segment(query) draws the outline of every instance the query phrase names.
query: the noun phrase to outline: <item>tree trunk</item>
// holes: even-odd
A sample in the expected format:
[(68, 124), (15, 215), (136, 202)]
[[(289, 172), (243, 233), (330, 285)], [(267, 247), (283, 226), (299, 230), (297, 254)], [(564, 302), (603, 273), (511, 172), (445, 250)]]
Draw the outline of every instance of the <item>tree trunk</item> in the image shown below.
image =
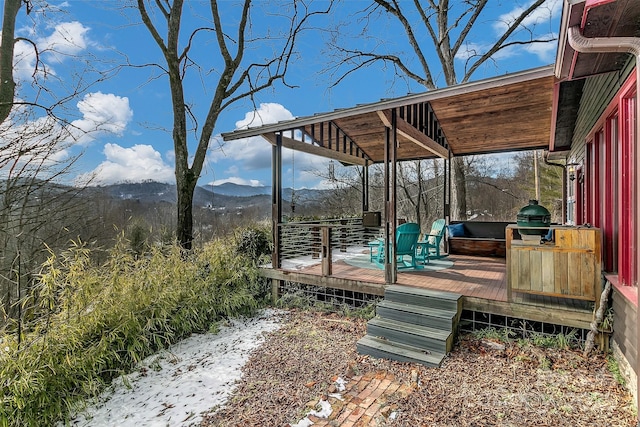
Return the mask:
[(11, 111), (15, 94), (15, 84), (13, 76), (13, 63), (15, 38), (15, 25), (17, 14), (22, 4), (22, 0), (5, 0), (4, 5), (0, 51), (0, 123), (4, 123)]
[(188, 174), (180, 176), (176, 174), (177, 184), (177, 240), (183, 249), (188, 250), (192, 250), (193, 236), (193, 203), (196, 180), (190, 179)]
[(595, 314), (594, 320), (590, 323), (590, 330), (587, 336), (583, 353), (583, 357), (587, 357), (593, 349), (595, 345), (595, 337), (599, 332), (598, 327), (602, 322), (607, 305), (608, 307), (609, 294), (611, 290), (611, 283), (607, 281), (603, 290), (601, 294), (600, 304)]
[(451, 185), (451, 207), (450, 212), (451, 220), (456, 220), (460, 221), (468, 219), (467, 218), (466, 187), (466, 179), (464, 162), (462, 158), (458, 157), (454, 157), (451, 162), (451, 170), (453, 174)]

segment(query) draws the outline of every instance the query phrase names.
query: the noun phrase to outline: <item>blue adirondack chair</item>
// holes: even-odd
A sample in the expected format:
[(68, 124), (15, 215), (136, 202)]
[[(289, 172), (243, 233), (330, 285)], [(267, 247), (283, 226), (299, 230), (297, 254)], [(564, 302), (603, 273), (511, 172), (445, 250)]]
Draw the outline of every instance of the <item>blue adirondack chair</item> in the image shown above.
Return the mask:
[(417, 260), (426, 263), (431, 259), (436, 259), (444, 257), (440, 251), (441, 242), (445, 232), (445, 226), (446, 224), (445, 219), (439, 219), (433, 222), (430, 232), (427, 234), (423, 235), (417, 243), (417, 249), (416, 254)]
[[(396, 227), (396, 253), (398, 268), (418, 268), (422, 267), (417, 262), (416, 253), (417, 243), (420, 233), (419, 225), (415, 223), (406, 223)], [(381, 266), (384, 264), (386, 254), (384, 240), (381, 239), (368, 245), (372, 248), (371, 259), (372, 261)], [(410, 257), (410, 261), (405, 260), (405, 256)], [(376, 252), (373, 251), (375, 247)]]

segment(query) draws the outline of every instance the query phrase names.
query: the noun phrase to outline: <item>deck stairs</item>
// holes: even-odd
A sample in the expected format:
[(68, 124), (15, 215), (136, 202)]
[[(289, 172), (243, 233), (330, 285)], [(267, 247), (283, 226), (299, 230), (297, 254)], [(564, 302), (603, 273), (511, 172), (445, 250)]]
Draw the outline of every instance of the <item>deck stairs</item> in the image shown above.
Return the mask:
[(398, 361), (419, 363), (432, 367), (439, 367), (443, 359), (452, 349), (462, 306), (462, 296), (458, 294), (390, 284), (385, 290), (384, 299), (377, 304), (375, 317), (368, 322), (366, 335), (357, 342), (357, 351), (361, 354)]

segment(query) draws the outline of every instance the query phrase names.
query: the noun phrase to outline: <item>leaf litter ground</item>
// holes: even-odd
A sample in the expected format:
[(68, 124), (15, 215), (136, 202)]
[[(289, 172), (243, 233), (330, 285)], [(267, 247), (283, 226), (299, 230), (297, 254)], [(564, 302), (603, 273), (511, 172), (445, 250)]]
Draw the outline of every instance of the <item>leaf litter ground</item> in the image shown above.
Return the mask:
[(586, 359), (577, 351), (522, 345), (512, 342), (503, 346), (495, 346), (471, 336), (464, 336), (440, 368), (427, 368), (419, 365), (375, 359), (355, 353), (356, 341), (365, 334), (366, 321), (332, 314), (295, 310), (288, 313), (281, 328), (268, 334), (263, 344), (253, 351), (242, 369), (242, 376), (228, 400), (205, 417), (201, 426), (285, 426), (298, 423), (318, 402), (335, 388), (334, 381), (339, 376), (347, 381), (356, 374), (385, 371), (393, 374), (398, 381), (413, 385), (415, 391), (384, 403), (393, 408), (395, 417), (376, 421), (376, 425), (405, 426), (610, 426), (636, 426), (636, 416), (632, 397), (614, 378), (608, 369), (606, 355), (595, 354)]

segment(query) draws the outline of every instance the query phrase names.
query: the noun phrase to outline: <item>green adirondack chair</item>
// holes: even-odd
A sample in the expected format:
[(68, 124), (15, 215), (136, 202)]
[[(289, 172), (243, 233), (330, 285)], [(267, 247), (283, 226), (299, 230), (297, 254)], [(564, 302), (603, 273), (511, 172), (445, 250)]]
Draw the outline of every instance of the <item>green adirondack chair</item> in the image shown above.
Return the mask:
[(447, 255), (442, 255), (440, 250), (441, 242), (445, 232), (445, 226), (446, 224), (445, 219), (439, 219), (433, 222), (430, 232), (427, 234), (423, 235), (417, 243), (417, 247), (416, 256), (417, 260), (427, 264), (430, 259), (439, 259)]
[[(398, 268), (420, 268), (421, 266), (417, 263), (416, 252), (417, 244), (420, 233), (420, 228), (418, 224), (414, 223), (406, 223), (396, 227), (396, 253)], [(372, 250), (371, 260), (380, 266), (384, 265), (386, 253), (383, 239), (369, 244)], [(406, 261), (405, 257), (410, 257), (410, 261)], [(375, 247), (376, 252), (373, 251)]]

